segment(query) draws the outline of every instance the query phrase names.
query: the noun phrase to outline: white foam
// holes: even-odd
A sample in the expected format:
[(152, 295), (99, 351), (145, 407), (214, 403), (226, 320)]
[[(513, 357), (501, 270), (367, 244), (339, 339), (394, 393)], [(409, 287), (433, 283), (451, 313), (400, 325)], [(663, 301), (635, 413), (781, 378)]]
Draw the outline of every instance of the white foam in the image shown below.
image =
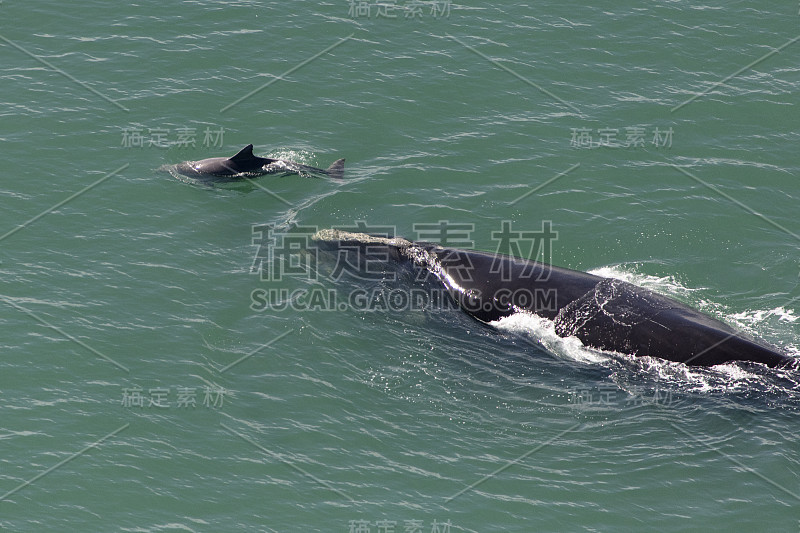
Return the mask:
[(704, 290), (701, 288), (690, 288), (683, 285), (673, 276), (667, 276), (659, 277), (625, 270), (621, 265), (613, 265), (590, 270), (588, 273), (603, 277), (619, 279), (640, 287), (645, 288), (664, 295), (675, 297), (684, 300), (688, 299), (693, 292)]
[[(699, 368), (656, 358), (632, 356), (599, 350), (585, 346), (577, 337), (561, 338), (555, 332), (553, 321), (535, 315), (529, 312), (518, 312), (510, 316), (491, 323), (497, 329), (529, 338), (557, 358), (593, 364), (602, 364), (621, 357), (665, 383), (673, 382), (680, 383), (696, 392), (703, 392), (711, 390), (737, 390), (758, 378), (758, 374), (735, 363), (717, 365), (712, 368)], [(798, 319), (793, 310), (780, 307), (768, 310), (751, 310), (735, 313), (724, 305), (700, 298), (695, 293), (704, 289), (686, 287), (672, 276), (658, 277), (626, 270), (620, 265), (597, 268), (589, 272), (595, 275), (622, 280), (684, 302), (757, 337), (763, 327), (773, 322), (767, 329), (775, 331), (780, 335), (784, 328), (776, 327), (777, 323), (790, 324)], [(800, 355), (800, 350), (790, 344), (783, 349)]]
[(595, 275), (619, 279), (681, 301), (726, 323), (751, 335), (758, 337), (765, 333), (762, 328), (771, 321), (772, 327), (767, 327), (782, 337), (786, 334), (783, 328), (775, 327), (775, 322), (794, 323), (799, 317), (795, 315), (794, 310), (780, 306), (773, 309), (763, 310), (747, 310), (737, 313), (724, 305), (707, 299), (698, 297), (697, 292), (707, 290), (703, 288), (690, 288), (683, 285), (672, 276), (658, 277), (625, 270), (621, 265), (614, 265), (595, 269), (589, 272)]
[(799, 318), (794, 315), (794, 310), (788, 310), (783, 307), (777, 307), (770, 310), (750, 310), (739, 313), (732, 314), (731, 317), (736, 320), (739, 321), (752, 324), (759, 323), (772, 316), (777, 317), (779, 321), (794, 323)]
[(494, 327), (500, 330), (532, 338), (536, 343), (549, 352), (560, 358), (590, 363), (598, 363), (608, 360), (608, 356), (601, 351), (587, 347), (576, 337), (561, 337), (556, 334), (553, 321), (546, 319), (524, 310), (490, 323)]

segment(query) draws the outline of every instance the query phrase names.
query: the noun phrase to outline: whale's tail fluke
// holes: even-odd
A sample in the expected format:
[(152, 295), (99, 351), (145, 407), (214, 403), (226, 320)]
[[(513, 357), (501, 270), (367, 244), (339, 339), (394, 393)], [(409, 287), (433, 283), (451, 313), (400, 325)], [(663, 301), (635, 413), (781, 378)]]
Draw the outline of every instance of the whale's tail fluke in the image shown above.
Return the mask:
[(343, 158), (337, 160), (328, 167), (325, 171), (330, 177), (337, 179), (342, 179), (344, 175), (344, 169), (345, 159)]

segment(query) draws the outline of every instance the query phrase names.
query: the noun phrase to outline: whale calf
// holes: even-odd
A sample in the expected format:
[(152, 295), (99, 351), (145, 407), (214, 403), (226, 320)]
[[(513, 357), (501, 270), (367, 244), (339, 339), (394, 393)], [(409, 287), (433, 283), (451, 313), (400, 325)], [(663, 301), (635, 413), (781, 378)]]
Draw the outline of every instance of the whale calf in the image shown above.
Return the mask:
[(462, 310), (480, 322), (491, 323), (516, 313), (531, 313), (553, 321), (556, 333), (562, 337), (576, 336), (587, 347), (636, 356), (647, 356), (698, 366), (711, 366), (734, 361), (748, 361), (774, 367), (797, 368), (799, 361), (775, 347), (750, 337), (720, 321), (672, 299), (624, 281), (525, 260), (506, 255), (448, 248), (439, 245), (330, 229), (319, 230), (312, 238), (322, 247), (340, 247), (383, 260), (406, 262), (432, 275)]
[(322, 169), (284, 160), (259, 157), (253, 154), (253, 145), (249, 144), (231, 157), (218, 157), (205, 159), (198, 161), (186, 161), (175, 166), (176, 170), (183, 175), (196, 178), (207, 178), (212, 177), (234, 179), (246, 179), (268, 174), (278, 173), (283, 174), (305, 173), (326, 175), (335, 178), (343, 178), (345, 159), (338, 159), (326, 169)]

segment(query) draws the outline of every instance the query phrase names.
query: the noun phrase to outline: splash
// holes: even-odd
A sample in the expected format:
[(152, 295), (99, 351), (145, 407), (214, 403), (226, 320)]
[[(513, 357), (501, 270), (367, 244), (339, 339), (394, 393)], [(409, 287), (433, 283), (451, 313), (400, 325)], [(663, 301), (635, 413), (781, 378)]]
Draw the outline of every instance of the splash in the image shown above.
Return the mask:
[[(554, 321), (526, 312), (519, 312), (489, 324), (499, 330), (526, 338), (558, 359), (592, 365), (612, 371), (611, 377), (620, 388), (634, 395), (649, 387), (684, 394), (714, 395), (737, 402), (758, 397), (772, 405), (800, 409), (800, 376), (790, 370), (775, 369), (738, 362), (732, 362), (711, 367), (697, 367), (651, 357), (640, 357), (586, 347), (576, 336), (561, 337), (557, 334)], [(779, 343), (790, 355), (799, 356), (800, 352), (796, 347), (800, 342), (790, 327), (798, 318), (793, 311), (780, 307), (768, 310), (749, 310), (735, 313), (723, 305), (698, 298), (703, 289), (685, 287), (674, 276), (658, 277), (624, 270), (620, 265), (595, 269), (589, 273), (609, 278), (619, 279), (686, 302), (707, 312), (712, 309), (715, 316), (753, 335), (762, 335), (766, 329), (771, 333), (770, 338), (779, 337), (787, 341)]]
[(609, 352), (605, 352), (587, 347), (576, 337), (560, 337), (555, 330), (555, 325), (553, 321), (525, 311), (521, 311), (490, 323), (490, 325), (502, 331), (525, 337), (537, 344), (553, 355), (561, 359), (596, 364), (603, 363), (610, 358)]

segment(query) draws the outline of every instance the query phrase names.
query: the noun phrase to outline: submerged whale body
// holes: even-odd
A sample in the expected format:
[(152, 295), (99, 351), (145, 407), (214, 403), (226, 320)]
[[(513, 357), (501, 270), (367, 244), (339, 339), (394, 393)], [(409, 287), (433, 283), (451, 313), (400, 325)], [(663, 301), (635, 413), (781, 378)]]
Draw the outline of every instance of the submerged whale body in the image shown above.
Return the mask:
[(246, 179), (263, 175), (279, 173), (283, 174), (306, 173), (326, 175), (335, 178), (343, 178), (345, 159), (339, 159), (326, 169), (322, 169), (300, 164), (295, 162), (276, 159), (258, 157), (253, 154), (253, 145), (249, 144), (232, 157), (218, 157), (194, 161), (187, 161), (179, 164), (175, 167), (178, 172), (189, 177), (209, 178)]
[(773, 367), (797, 367), (798, 360), (760, 341), (751, 338), (724, 323), (672, 299), (626, 282), (503, 255), (447, 248), (427, 243), (416, 243), (400, 238), (387, 238), (329, 229), (317, 232), (313, 238), (323, 246), (336, 246), (386, 259), (407, 262), (433, 275), (463, 311), (481, 322), (489, 323), (517, 313), (531, 313), (553, 321), (556, 333), (562, 337), (576, 336), (585, 346), (636, 356), (649, 356), (691, 365), (710, 366), (736, 361), (749, 361)]

